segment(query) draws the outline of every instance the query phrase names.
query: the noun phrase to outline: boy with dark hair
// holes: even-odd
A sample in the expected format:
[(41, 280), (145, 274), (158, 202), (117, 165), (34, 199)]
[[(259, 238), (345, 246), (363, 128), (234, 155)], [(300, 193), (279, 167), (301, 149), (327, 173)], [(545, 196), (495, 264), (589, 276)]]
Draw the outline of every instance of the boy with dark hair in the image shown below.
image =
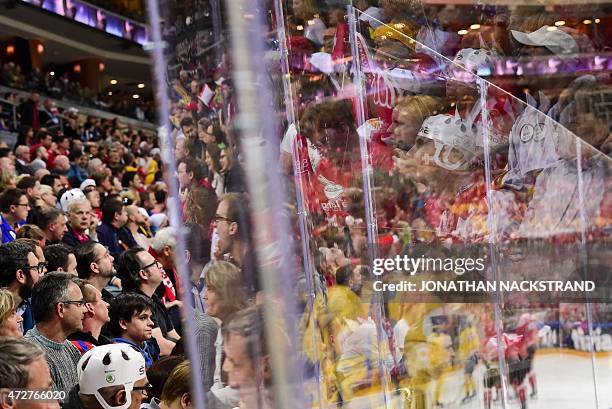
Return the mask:
[(157, 296), (155, 292), (162, 282), (164, 273), (161, 264), (147, 251), (138, 247), (134, 247), (127, 250), (121, 254), (118, 265), (118, 277), (121, 279), (124, 292), (139, 294), (146, 297), (152, 302), (153, 322), (154, 325), (152, 334), (161, 349), (161, 355), (170, 355), (172, 350), (180, 336), (174, 327), (167, 310), (161, 299)]
[(126, 343), (139, 350), (145, 359), (147, 369), (159, 358), (159, 348), (156, 341), (152, 336), (153, 326), (154, 328), (153, 317), (154, 305), (150, 299), (142, 295), (134, 293), (124, 293), (115, 297), (109, 311), (110, 318), (109, 329), (116, 343)]

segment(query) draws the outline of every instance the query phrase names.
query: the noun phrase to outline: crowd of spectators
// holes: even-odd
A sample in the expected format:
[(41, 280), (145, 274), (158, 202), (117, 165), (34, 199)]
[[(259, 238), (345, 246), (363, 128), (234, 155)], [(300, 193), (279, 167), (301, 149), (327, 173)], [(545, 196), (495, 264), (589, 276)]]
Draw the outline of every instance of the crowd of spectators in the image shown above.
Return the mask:
[(12, 88), (29, 92), (36, 91), (45, 96), (59, 100), (70, 102), (80, 106), (89, 107), (144, 121), (154, 122), (156, 115), (154, 102), (145, 98), (133, 99), (132, 94), (118, 91), (110, 95), (106, 91), (100, 92), (81, 85), (79, 81), (72, 80), (68, 72), (56, 73), (52, 71), (42, 72), (36, 68), (27, 73), (23, 72), (21, 66), (12, 62), (5, 62), (0, 68), (0, 84)]
[[(298, 122), (288, 125), (279, 147), (281, 161), (277, 165), (290, 185), (296, 175), (303, 190), (309, 248), (313, 269), (296, 275), (295, 287), (303, 316), (298, 340), (286, 340), (301, 350), (306, 377), (320, 371), (321, 401), (338, 404), (349, 401), (368, 388), (380, 388), (386, 375), (424, 394), (436, 384), (433, 404), (440, 404), (443, 374), (453, 364), (453, 347), (460, 351), (454, 363), (466, 364), (466, 400), (476, 392), (470, 377), (481, 356), (479, 336), (487, 346), (495, 331), (490, 304), (445, 308), (437, 301), (424, 305), (396, 299), (377, 322), (364, 283), (374, 278), (368, 265), (366, 194), (371, 194), (378, 229), (373, 238), (382, 257), (452, 255), (451, 244), (486, 243), (492, 233), (506, 244), (531, 239), (551, 245), (580, 240), (575, 154), (567, 140), (578, 135), (585, 140), (583, 171), (591, 204), (585, 214), (588, 243), (605, 240), (612, 218), (608, 158), (603, 155), (611, 142), (610, 129), (596, 113), (582, 111), (578, 94), (609, 87), (609, 77), (597, 73), (557, 78), (556, 88), (528, 77), (531, 96), (516, 87), (490, 94), (490, 141), (480, 145), (483, 130), (477, 126), (481, 92), (471, 78), (496, 58), (561, 55), (585, 45), (583, 33), (562, 29), (561, 42), (536, 44), (520, 35), (537, 31), (546, 21), (552, 28), (556, 17), (543, 11), (531, 19), (503, 8), (478, 18), (484, 35), (459, 37), (456, 26), (469, 20), (454, 10), (402, 0), (356, 1), (367, 17), (359, 20), (364, 57), (372, 58), (365, 66), (368, 123), (358, 127), (346, 79), (350, 76), (347, 17), (337, 2), (294, 1), (288, 23), (290, 63)], [(81, 125), (69, 111), (62, 132), (39, 113), (37, 91), (19, 108), (20, 132), (16, 147), (0, 146), (0, 288), (0, 383), (15, 388), (52, 388), (65, 393), (65, 408), (158, 407), (186, 408), (193, 404), (188, 380), (194, 362), (184, 360), (184, 340), (194, 336), (208, 408), (274, 408), (269, 354), (260, 303), (264, 298), (253, 242), (253, 230), (237, 125), (229, 52), (216, 59), (213, 52), (198, 54), (197, 36), (188, 36), (196, 2), (190, 8), (181, 3), (172, 17), (186, 22), (164, 30), (167, 56), (176, 172), (162, 162), (157, 139), (131, 129), (123, 131), (116, 122), (89, 118)], [(532, 317), (507, 329), (530, 339), (512, 350), (507, 360), (530, 361), (535, 343)], [(367, 141), (375, 184), (371, 192), (363, 192), (360, 136)], [(178, 207), (181, 211), (186, 252), (178, 255), (177, 231), (168, 225), (167, 210)], [(493, 232), (488, 223), (487, 193), (501, 215)], [(522, 372), (512, 380), (522, 405), (525, 400)], [(180, 282), (176, 259), (185, 259), (189, 283)], [(533, 258), (517, 255), (515, 269), (528, 271)], [(177, 177), (180, 197), (170, 198), (166, 181)], [(188, 314), (194, 316), (195, 334), (186, 334), (183, 319)], [(387, 282), (408, 278), (399, 271), (385, 271)], [(490, 155), (493, 182), (487, 183), (484, 157)], [(418, 28), (417, 22), (436, 16), (438, 26)], [(299, 237), (297, 210), (289, 236)], [(549, 208), (554, 191), (565, 206)], [(325, 53), (333, 69), (312, 57)], [(486, 355), (486, 367), (499, 365), (494, 355)], [(287, 209), (296, 210), (295, 199), (287, 199)], [(484, 401), (491, 402), (493, 380)], [(533, 144), (549, 140), (542, 150)], [(416, 48), (414, 38), (428, 47)], [(23, 376), (36, 370), (43, 376)]]
[[(243, 172), (224, 116), (221, 90), (225, 80), (210, 81), (217, 103), (198, 98), (205, 81), (184, 75), (175, 83), (172, 118), (177, 164), (175, 173), (162, 162), (157, 137), (110, 120), (88, 117), (83, 122), (77, 110), (58, 111), (39, 91), (43, 88), (52, 95), (63, 82), (63, 76), (42, 86), (36, 73), (24, 77), (15, 66), (7, 65), (3, 84), (30, 90), (30, 97), (17, 106), (17, 123), (7, 116), (6, 128), (19, 132), (15, 146), (2, 145), (0, 201), (1, 205), (0, 288), (0, 384), (15, 388), (46, 388), (62, 392), (60, 402), (65, 408), (152, 407), (191, 404), (189, 386), (190, 366), (184, 355), (184, 314), (195, 314), (196, 334), (208, 407), (235, 408), (241, 400), (252, 405), (258, 400), (257, 386), (269, 386), (269, 375), (255, 377), (262, 365), (268, 365), (262, 310), (254, 304), (259, 285), (252, 272), (255, 268), (248, 237), (247, 199)], [(177, 231), (168, 225), (168, 208), (179, 205), (185, 221), (187, 249), (185, 256), (177, 254)], [(176, 257), (185, 257), (189, 271), (189, 292), (185, 293), (176, 266)], [(166, 182), (169, 177), (177, 177), (181, 196), (170, 198)], [(187, 310), (186, 296), (196, 311)], [(16, 378), (13, 373), (27, 374)]]

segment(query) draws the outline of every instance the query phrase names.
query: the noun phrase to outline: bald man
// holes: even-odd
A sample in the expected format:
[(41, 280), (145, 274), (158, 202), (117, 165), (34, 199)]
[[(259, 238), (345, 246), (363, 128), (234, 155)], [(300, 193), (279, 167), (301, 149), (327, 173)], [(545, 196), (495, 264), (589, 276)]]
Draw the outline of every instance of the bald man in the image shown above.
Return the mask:
[(64, 175), (70, 170), (70, 163), (68, 157), (64, 155), (59, 155), (55, 157), (54, 164), (54, 172), (57, 173)]

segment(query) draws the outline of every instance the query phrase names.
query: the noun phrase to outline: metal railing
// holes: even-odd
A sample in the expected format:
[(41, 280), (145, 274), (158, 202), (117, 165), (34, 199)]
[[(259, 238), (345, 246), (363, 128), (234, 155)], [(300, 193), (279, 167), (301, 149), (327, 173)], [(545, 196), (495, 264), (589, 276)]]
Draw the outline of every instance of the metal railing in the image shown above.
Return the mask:
[[(85, 115), (92, 116), (103, 119), (113, 119), (117, 118), (121, 123), (140, 129), (147, 131), (156, 131), (157, 127), (154, 123), (139, 120), (110, 112), (89, 107), (85, 107), (71, 102), (50, 98), (45, 96), (44, 99), (49, 99), (53, 101), (57, 107), (63, 111), (72, 108), (78, 109), (79, 113)], [(18, 125), (17, 108), (20, 102), (16, 102), (0, 99), (0, 102), (5, 106), (10, 104), (12, 112), (13, 128), (18, 129)], [(0, 94), (11, 93), (16, 95), (22, 99), (26, 99), (30, 96), (28, 92), (4, 86), (0, 86)], [(63, 119), (60, 115), (60, 125), (63, 130)]]

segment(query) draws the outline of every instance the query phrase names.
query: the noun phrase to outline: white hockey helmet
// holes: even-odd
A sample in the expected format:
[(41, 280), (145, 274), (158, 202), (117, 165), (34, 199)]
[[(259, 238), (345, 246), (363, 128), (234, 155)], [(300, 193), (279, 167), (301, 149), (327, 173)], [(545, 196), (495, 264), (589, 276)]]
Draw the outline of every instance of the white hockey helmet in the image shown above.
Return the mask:
[[(430, 139), (434, 141), (436, 151), (431, 159), (439, 166), (445, 169), (453, 171), (463, 168), (468, 164), (477, 151), (475, 140), (475, 131), (470, 123), (465, 121), (458, 115), (453, 116), (444, 114), (429, 117), (424, 121), (417, 135), (417, 138)], [(462, 158), (454, 163), (450, 162), (450, 154), (453, 148), (462, 153)]]
[(490, 75), (494, 60), (497, 56), (494, 52), (484, 49), (465, 48), (460, 50), (454, 58), (451, 67), (451, 72), (455, 80), (468, 83), (470, 82), (474, 82), (476, 77), (473, 75)]
[[(77, 365), (80, 393), (86, 395), (94, 395), (101, 406), (105, 409), (127, 409), (132, 403), (131, 394), (135, 382), (145, 377), (145, 360), (141, 353), (126, 344), (111, 344), (96, 347), (88, 351), (82, 356)], [(126, 403), (119, 406), (110, 406), (98, 391), (103, 387), (124, 386), (126, 393)]]

